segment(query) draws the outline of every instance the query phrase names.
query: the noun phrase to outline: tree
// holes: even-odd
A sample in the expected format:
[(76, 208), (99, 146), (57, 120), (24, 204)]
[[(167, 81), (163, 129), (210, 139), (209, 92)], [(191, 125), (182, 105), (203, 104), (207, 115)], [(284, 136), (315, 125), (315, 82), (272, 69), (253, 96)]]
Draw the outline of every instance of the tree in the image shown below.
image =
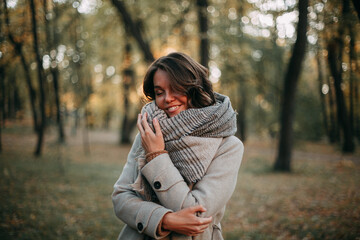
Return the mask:
[(354, 141), (354, 137), (351, 125), (350, 116), (348, 112), (344, 96), (343, 91), (341, 87), (343, 79), (342, 78), (343, 53), (344, 51), (344, 36), (348, 23), (348, 16), (350, 12), (350, 0), (344, 0), (343, 3), (342, 17), (342, 21), (338, 29), (338, 33), (337, 37), (330, 39), (327, 46), (328, 50), (328, 59), (331, 73), (334, 79), (334, 85), (336, 96), (336, 100), (338, 121), (341, 127), (343, 135), (343, 141), (342, 152), (354, 152), (355, 148)]
[(2, 151), (2, 130), (4, 118), (3, 119), (4, 111), (4, 92), (5, 94), (4, 87), (4, 73), (3, 75), (4, 70), (2, 66), (0, 66), (0, 86), (2, 91), (1, 92), (1, 97), (0, 102), (1, 100), (0, 119), (0, 154)]
[[(136, 123), (136, 117), (129, 117), (129, 100), (130, 86), (134, 84), (134, 72), (131, 65), (131, 46), (127, 39), (126, 41), (125, 48), (125, 59), (126, 65), (123, 70), (124, 82), (123, 84), (124, 88), (124, 114), (122, 122), (122, 127), (121, 131), (120, 144), (126, 144), (130, 143), (130, 133), (134, 126), (133, 122)], [(139, 27), (142, 23), (138, 21), (137, 25), (123, 2), (118, 0), (112, 0), (113, 5), (117, 8), (122, 18), (124, 27), (126, 32), (133, 37), (136, 41), (143, 54), (144, 58), (147, 63), (151, 63), (155, 60), (148, 41), (144, 37), (144, 35)]]
[(123, 77), (123, 86), (124, 108), (124, 115), (122, 123), (121, 133), (120, 144), (129, 144), (131, 143), (130, 134), (132, 130), (136, 123), (136, 118), (129, 118), (130, 107), (129, 100), (129, 94), (131, 86), (134, 85), (135, 78), (134, 74), (135, 75), (131, 61), (131, 45), (129, 41), (126, 41), (125, 47)]
[(207, 31), (208, 31), (207, 9), (208, 5), (207, 0), (197, 0), (198, 16), (199, 29), (200, 41), (200, 62), (203, 66), (208, 67), (209, 55), (209, 39)]
[(37, 131), (38, 137), (37, 144), (35, 152), (36, 157), (37, 156), (41, 155), (42, 151), (43, 141), (46, 122), (45, 107), (45, 102), (44, 79), (44, 74), (42, 66), (42, 59), (39, 52), (39, 43), (37, 29), (36, 10), (35, 12), (36, 7), (34, 1), (35, 0), (30, 0), (30, 5), (32, 25), (32, 30), (34, 42), (33, 43), (33, 48), (35, 53), (37, 65), (38, 82), (40, 95), (40, 117), (38, 125), (37, 123), (38, 128)]
[[(57, 47), (59, 43), (59, 34), (57, 34), (55, 30), (57, 26), (56, 25), (56, 19), (53, 17), (57, 18), (59, 13), (54, 5), (55, 10), (54, 12), (49, 10), (48, 4), (48, 0), (43, 0), (44, 18), (46, 38), (47, 38), (46, 44), (47, 52), (49, 52)], [(56, 120), (58, 127), (58, 138), (60, 143), (65, 143), (65, 137), (63, 124), (63, 120), (61, 115), (60, 102), (59, 77), (59, 73), (58, 66), (55, 67), (50, 67), (50, 73), (52, 77), (52, 80), (55, 97), (56, 115)]]
[(280, 137), (279, 141), (277, 158), (274, 167), (275, 170), (284, 171), (291, 171), (291, 155), (293, 140), (293, 132), (292, 125), (294, 116), (295, 98), (296, 90), (302, 64), (305, 53), (307, 40), (306, 36), (307, 28), (307, 14), (308, 0), (303, 0), (298, 2), (299, 14), (299, 18), (297, 28), (297, 38), (293, 48), (293, 51), (284, 80), (284, 85), (282, 101), (282, 106), (280, 119), (281, 123)]
[(360, 21), (360, 1), (356, 0), (352, 0), (354, 6), (358, 16), (358, 17)]
[(25, 77), (28, 89), (31, 109), (32, 111), (33, 123), (33, 127), (36, 133), (38, 130), (38, 114), (36, 106), (36, 92), (33, 86), (29, 68), (29, 65), (25, 57), (25, 54), (23, 49), (25, 44), (24, 40), (22, 41), (18, 39), (20, 39), (19, 37), (15, 38), (15, 37), (11, 31), (9, 14), (7, 6), (7, 1), (3, 0), (4, 12), (5, 17), (5, 21), (7, 28), (7, 37), (10, 41), (13, 46), (15, 51), (18, 56), (20, 56), (22, 66), (24, 70)]
[(138, 44), (144, 56), (144, 59), (149, 63), (154, 61), (155, 59), (149, 45), (149, 43), (144, 37), (139, 27), (140, 23), (138, 24), (135, 23), (130, 14), (124, 3), (120, 0), (112, 0), (113, 5), (116, 7), (120, 14), (122, 18), (124, 26), (126, 29), (126, 31), (130, 33), (134, 38)]

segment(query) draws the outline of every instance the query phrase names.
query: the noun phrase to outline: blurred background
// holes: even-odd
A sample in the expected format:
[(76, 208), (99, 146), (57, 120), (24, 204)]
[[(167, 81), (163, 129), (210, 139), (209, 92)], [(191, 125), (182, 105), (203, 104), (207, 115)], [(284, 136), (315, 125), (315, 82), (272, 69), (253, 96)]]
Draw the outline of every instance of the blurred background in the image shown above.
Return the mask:
[(215, 90), (230, 97), (234, 108), (238, 113), (238, 137), (245, 143), (245, 152), (237, 186), (224, 220), (223, 234), (228, 239), (360, 239), (360, 167), (360, 60), (360, 2), (356, 0), (177, 0), (1, 0), (0, 5), (0, 184), (0, 238), (8, 239), (115, 239), (123, 224), (114, 217), (110, 197), (113, 185), (120, 174), (136, 131), (136, 116), (145, 102), (142, 91), (142, 81), (147, 68), (155, 59), (174, 51), (185, 52), (209, 69), (209, 76)]

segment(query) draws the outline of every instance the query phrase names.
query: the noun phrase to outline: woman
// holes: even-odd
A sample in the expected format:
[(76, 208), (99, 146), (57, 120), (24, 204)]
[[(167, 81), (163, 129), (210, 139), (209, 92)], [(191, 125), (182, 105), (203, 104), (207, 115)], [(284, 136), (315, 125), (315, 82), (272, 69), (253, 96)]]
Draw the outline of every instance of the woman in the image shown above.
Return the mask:
[(205, 239), (223, 239), (221, 232), (220, 222), (224, 214), (226, 204), (234, 191), (243, 152), (243, 146), (240, 140), (234, 136), (236, 129), (236, 114), (232, 108), (228, 97), (213, 92), (207, 69), (183, 53), (172, 53), (153, 62), (149, 68), (144, 79), (143, 90), (145, 95), (151, 102), (145, 105), (138, 117), (137, 125), (139, 132), (135, 139), (122, 173), (115, 185), (112, 197), (116, 215), (126, 224), (119, 236), (119, 239)]

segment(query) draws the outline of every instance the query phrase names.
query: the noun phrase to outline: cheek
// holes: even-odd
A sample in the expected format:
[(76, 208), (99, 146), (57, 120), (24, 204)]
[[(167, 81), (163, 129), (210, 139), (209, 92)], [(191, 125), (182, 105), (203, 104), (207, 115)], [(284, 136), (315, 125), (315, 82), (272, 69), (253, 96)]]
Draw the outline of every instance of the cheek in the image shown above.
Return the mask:
[(186, 108), (187, 109), (189, 105), (189, 101), (191, 101), (185, 96), (183, 96), (181, 100), (185, 106)]
[(163, 109), (163, 105), (162, 102), (161, 97), (156, 97), (155, 100), (156, 105), (161, 109)]

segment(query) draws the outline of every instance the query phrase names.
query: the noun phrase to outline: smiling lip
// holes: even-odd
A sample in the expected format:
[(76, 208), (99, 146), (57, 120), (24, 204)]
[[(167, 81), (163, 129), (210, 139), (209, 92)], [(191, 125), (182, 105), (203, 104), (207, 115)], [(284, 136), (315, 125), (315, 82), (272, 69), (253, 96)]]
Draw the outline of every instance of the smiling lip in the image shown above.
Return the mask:
[(167, 109), (168, 112), (171, 113), (172, 113), (178, 110), (180, 106), (180, 105), (176, 106), (172, 106), (168, 108)]

